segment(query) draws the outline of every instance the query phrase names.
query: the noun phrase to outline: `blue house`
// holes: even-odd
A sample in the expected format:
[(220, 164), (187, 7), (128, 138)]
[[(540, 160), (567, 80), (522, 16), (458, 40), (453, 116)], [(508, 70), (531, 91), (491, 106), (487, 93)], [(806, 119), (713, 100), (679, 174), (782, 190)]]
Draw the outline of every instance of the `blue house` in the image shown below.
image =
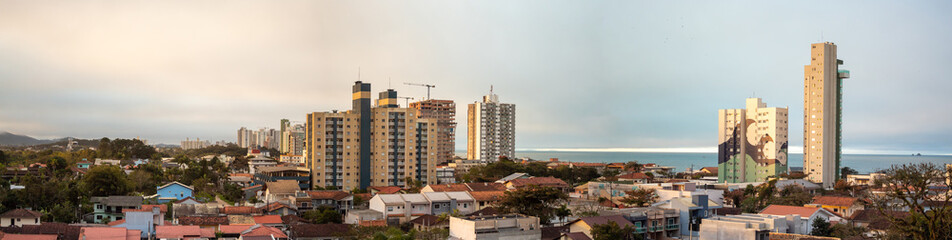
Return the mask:
[(176, 181), (157, 187), (157, 194), (149, 197), (159, 203), (166, 203), (172, 201), (176, 201), (193, 196), (193, 188)]

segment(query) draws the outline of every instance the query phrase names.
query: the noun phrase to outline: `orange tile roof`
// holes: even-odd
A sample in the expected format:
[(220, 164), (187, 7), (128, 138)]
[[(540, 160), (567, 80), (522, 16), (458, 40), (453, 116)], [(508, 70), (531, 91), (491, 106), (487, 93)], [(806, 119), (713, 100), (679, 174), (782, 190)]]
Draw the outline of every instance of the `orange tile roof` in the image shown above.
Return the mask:
[(128, 230), (125, 228), (103, 227), (82, 227), (80, 231), (81, 239), (93, 239), (114, 240), (118, 240), (139, 239), (141, 235), (141, 231), (137, 230)]
[(280, 215), (265, 215), (261, 216), (255, 216), (254, 219), (255, 223), (260, 224), (282, 224), (283, 222)]
[(163, 213), (167, 212), (167, 205), (142, 205), (140, 209), (122, 209), (122, 212), (151, 212), (154, 207), (159, 207), (161, 213)]
[(387, 226), (387, 224), (386, 220), (363, 220), (358, 224), (361, 226)]
[(116, 220), (108, 223), (107, 225), (110, 226), (114, 226), (125, 223), (126, 220), (124, 219), (120, 220)]
[(293, 209), (293, 208), (286, 204), (279, 202), (275, 202), (268, 205), (258, 208), (268, 212), (276, 210), (283, 208), (286, 208)]
[(858, 199), (853, 197), (835, 196), (816, 196), (813, 200), (812, 204), (827, 205), (834, 206), (849, 207), (854, 205)]
[(792, 206), (780, 205), (771, 205), (766, 208), (760, 212), (760, 214), (781, 215), (799, 214), (802, 217), (808, 218), (814, 214), (823, 208), (811, 207)]
[(470, 189), (468, 190), (474, 192), (487, 191), (503, 191), (507, 190), (504, 184), (500, 183), (490, 182), (491, 183), (487, 183), (483, 182), (485, 183), (468, 183), (464, 184)]

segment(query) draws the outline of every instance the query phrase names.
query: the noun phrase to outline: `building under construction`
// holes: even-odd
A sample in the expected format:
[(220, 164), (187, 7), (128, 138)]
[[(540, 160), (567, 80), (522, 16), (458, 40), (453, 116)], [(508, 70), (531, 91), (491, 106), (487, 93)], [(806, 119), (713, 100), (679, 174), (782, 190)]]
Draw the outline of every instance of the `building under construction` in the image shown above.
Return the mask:
[(450, 100), (442, 100), (426, 99), (428, 100), (410, 103), (410, 108), (419, 110), (422, 118), (429, 118), (437, 120), (438, 141), (437, 146), (437, 162), (442, 163), (452, 161), (455, 155), (455, 132), (456, 128), (455, 113), (456, 107), (454, 101)]

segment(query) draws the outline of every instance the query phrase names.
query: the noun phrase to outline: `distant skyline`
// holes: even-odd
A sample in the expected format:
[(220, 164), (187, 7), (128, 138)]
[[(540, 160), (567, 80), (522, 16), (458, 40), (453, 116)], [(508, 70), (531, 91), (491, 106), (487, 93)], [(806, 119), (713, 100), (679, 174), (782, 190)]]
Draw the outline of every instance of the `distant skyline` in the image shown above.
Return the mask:
[(631, 151), (676, 149), (715, 152), (717, 143), (717, 109), (741, 108), (746, 97), (758, 97), (776, 107), (789, 107), (789, 142), (794, 153), (802, 146), (803, 66), (810, 63), (810, 43), (833, 41), (852, 76), (844, 84), (843, 113), (843, 141), (845, 153), (952, 154), (952, 119), (949, 69), (952, 64), (951, 2), (836, 1), (780, 2), (740, 1), (719, 2), (539, 1), (486, 1), (464, 2), (434, 1), (384, 2), (320, 1), (249, 2), (241, 1), (135, 1), (49, 2), (0, 0), (0, 130), (40, 138), (76, 137), (81, 138), (142, 138), (154, 143), (177, 144), (185, 138), (235, 142), (238, 128), (278, 128), (280, 119), (302, 122), (308, 112), (350, 109), (350, 84), (359, 79), (372, 84), (374, 94), (392, 87), (402, 96), (425, 98), (426, 88), (403, 85), (407, 82), (436, 84), (432, 98), (454, 100), (457, 105), (457, 149), (465, 149), (466, 105), (489, 93), (491, 84), (502, 102), (517, 104), (516, 150), (537, 149)]

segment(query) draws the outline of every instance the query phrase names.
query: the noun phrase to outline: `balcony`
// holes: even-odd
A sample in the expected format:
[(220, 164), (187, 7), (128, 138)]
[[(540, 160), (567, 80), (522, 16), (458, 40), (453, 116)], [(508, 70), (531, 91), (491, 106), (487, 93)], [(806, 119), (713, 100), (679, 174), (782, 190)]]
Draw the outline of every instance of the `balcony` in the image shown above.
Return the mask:
[(646, 232), (646, 228), (644, 227), (636, 227), (635, 230), (636, 233), (644, 233)]
[(662, 225), (657, 225), (659, 226), (654, 226), (650, 227), (650, 231), (653, 232), (662, 231), (664, 230), (664, 226)]
[(668, 226), (667, 224), (667, 229), (670, 230), (677, 229), (679, 228), (679, 224), (669, 224)]

